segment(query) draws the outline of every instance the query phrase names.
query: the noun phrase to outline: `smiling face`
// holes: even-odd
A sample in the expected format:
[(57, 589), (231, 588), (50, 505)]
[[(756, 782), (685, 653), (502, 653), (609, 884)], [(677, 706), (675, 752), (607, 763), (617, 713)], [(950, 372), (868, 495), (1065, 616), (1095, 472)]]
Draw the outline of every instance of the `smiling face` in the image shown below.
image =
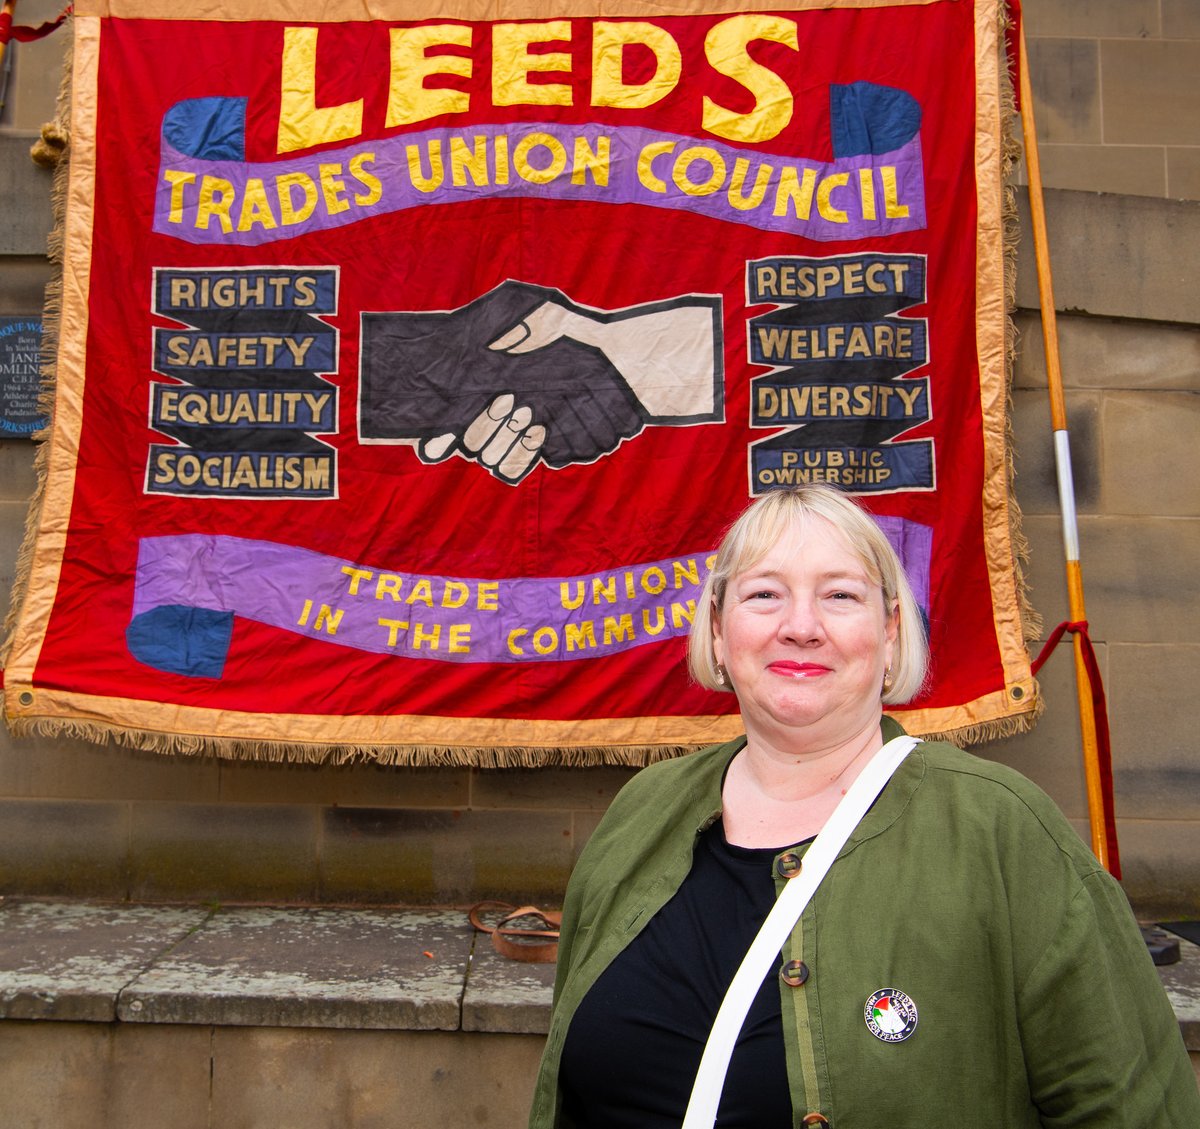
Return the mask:
[(729, 580), (720, 612), (714, 615), (714, 652), (734, 687), (750, 740), (760, 739), (779, 749), (821, 747), (853, 738), (879, 722), (882, 681), (891, 661), (897, 630), (897, 611), (885, 607), (882, 588), (838, 530), (823, 518), (812, 515), (790, 527), (765, 557)]

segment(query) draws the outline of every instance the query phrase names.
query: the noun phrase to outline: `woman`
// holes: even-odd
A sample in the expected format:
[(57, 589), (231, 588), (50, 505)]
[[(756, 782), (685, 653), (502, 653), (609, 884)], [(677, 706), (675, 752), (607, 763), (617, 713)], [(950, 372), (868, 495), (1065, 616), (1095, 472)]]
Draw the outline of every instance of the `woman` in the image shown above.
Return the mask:
[[(1040, 1126), (1200, 1127), (1200, 1099), (1177, 1025), (1122, 893), (1045, 795), (1018, 774), (940, 743), (923, 743), (910, 753), (851, 835), (755, 997), (729, 1064), (717, 1125), (753, 1129), (794, 1127), (1007, 1129)], [(926, 650), (921, 618), (895, 554), (875, 523), (852, 500), (830, 488), (811, 486), (766, 495), (737, 520), (717, 553), (689, 641), (689, 664), (699, 684), (736, 694), (746, 736), (639, 773), (615, 800), (580, 859), (568, 890), (551, 1028), (535, 1097), (530, 1129), (678, 1129), (714, 1015), (728, 985), (775, 899), (852, 782), (900, 726), (882, 716), (882, 704), (908, 701), (925, 681)]]

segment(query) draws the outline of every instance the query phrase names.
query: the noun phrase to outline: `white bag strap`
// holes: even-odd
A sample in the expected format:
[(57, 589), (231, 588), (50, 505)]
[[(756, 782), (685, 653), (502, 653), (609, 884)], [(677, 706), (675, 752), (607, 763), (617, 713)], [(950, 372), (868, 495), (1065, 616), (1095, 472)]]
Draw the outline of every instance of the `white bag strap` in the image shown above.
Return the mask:
[(769, 968), (773, 964), (822, 879), (859, 822), (903, 760), (920, 740), (906, 735), (892, 739), (877, 752), (844, 795), (832, 815), (805, 854), (801, 871), (788, 881), (747, 952), (726, 993), (707, 1040), (681, 1129), (713, 1129), (732, 1050), (750, 1007)]

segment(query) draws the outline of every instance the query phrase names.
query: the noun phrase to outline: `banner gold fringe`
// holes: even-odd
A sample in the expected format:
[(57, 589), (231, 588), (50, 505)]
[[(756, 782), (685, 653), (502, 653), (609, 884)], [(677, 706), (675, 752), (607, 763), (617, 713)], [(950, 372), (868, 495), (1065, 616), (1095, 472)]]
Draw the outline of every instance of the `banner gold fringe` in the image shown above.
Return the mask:
[(251, 741), (174, 734), (116, 726), (96, 721), (46, 718), (10, 721), (10, 729), (16, 737), (48, 736), (82, 740), (101, 745), (109, 743), (158, 754), (283, 763), (343, 765), (369, 763), (396, 766), (504, 768), (567, 767), (640, 767), (699, 751), (704, 745), (624, 746), (509, 747), (441, 745), (307, 745), (289, 742)]
[[(15, 737), (48, 736), (82, 740), (99, 745), (110, 743), (152, 754), (310, 765), (377, 764), (394, 767), (471, 767), (487, 769), (554, 767), (620, 767), (637, 768), (697, 752), (703, 745), (651, 746), (572, 746), (549, 748), (440, 745), (344, 746), (307, 745), (281, 742), (228, 740), (132, 729), (78, 720), (43, 719), (11, 725)], [(945, 741), (961, 747), (1018, 735), (1029, 728), (1025, 715), (947, 731), (918, 735), (927, 740)]]
[[(1023, 529), (1022, 515), (1014, 490), (1016, 474), (1013, 428), (1013, 375), (1018, 346), (1018, 332), (1015, 320), (1019, 238), (1019, 221), (1016, 190), (1013, 180), (1014, 169), (1022, 154), (1016, 121), (1017, 111), (1013, 68), (1019, 65), (1019, 60), (1007, 58), (1006, 32), (1012, 24), (1006, 4), (1001, 4), (999, 11), (1001, 49), (1006, 55), (1000, 74), (1001, 122), (1001, 174), (1003, 186), (1002, 218), (1005, 318), (1006, 445), (1010, 525), (1014, 578), (1024, 639), (1027, 646), (1041, 639), (1043, 620), (1030, 601), (1026, 573), (1030, 557), (1029, 543)], [(965, 746), (1028, 732), (1035, 726), (1045, 707), (1039, 685), (1034, 681), (1035, 708), (1030, 712), (982, 726), (956, 731)], [(946, 740), (959, 743), (954, 737), (946, 736)]]
[(914, 735), (930, 741), (944, 741), (962, 748), (1020, 735), (1032, 729), (1044, 711), (1044, 702), (1039, 694), (1032, 710), (1023, 714), (951, 730)]
[(50, 449), (48, 439), (53, 427), (58, 349), (61, 327), (65, 217), (69, 178), (70, 150), (69, 126), (72, 83), (73, 21), (70, 17), (65, 23), (67, 44), (56, 104), (56, 120), (41, 127), (43, 136), (52, 135), (56, 140), (58, 155), (52, 179), (51, 200), (54, 225), (47, 238), (47, 255), (52, 271), (45, 293), (39, 367), (41, 383), (37, 404), (38, 410), (48, 418), (46, 426), (31, 436), (37, 445), (35, 458), (36, 486), (26, 514), (23, 538), (16, 562), (14, 584), (9, 608), (0, 633), (0, 669), (4, 664), (12, 643), (18, 617), (29, 583), (35, 542), (45, 491)]
[[(311, 765), (377, 764), (396, 767), (472, 767), (488, 769), (558, 767), (639, 767), (697, 752), (707, 745), (614, 745), (602, 746), (510, 747), (443, 744), (399, 745), (308, 745), (292, 742), (258, 741), (175, 734), (118, 726), (94, 720), (46, 718), (9, 722), (14, 737), (48, 736), (82, 740), (99, 745), (112, 744), (152, 754)], [(1040, 697), (1032, 715), (1015, 716), (951, 730), (913, 734), (924, 739), (948, 742), (962, 748), (1027, 732), (1044, 708)]]

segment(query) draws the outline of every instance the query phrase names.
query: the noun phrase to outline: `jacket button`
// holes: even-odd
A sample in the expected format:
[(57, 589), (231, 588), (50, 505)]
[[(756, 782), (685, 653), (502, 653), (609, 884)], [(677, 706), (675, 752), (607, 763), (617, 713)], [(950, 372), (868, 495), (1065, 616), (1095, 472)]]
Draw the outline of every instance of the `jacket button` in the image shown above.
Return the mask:
[(802, 1120), (802, 1124), (809, 1129), (829, 1129), (831, 1123), (825, 1116), (819, 1113), (808, 1113)]
[(789, 880), (800, 872), (802, 865), (802, 858), (794, 852), (789, 851), (780, 855), (776, 861), (776, 871), (779, 876)]
[(791, 987), (797, 987), (803, 985), (809, 977), (809, 968), (804, 962), (797, 960), (790, 960), (780, 968), (780, 977), (783, 983)]

